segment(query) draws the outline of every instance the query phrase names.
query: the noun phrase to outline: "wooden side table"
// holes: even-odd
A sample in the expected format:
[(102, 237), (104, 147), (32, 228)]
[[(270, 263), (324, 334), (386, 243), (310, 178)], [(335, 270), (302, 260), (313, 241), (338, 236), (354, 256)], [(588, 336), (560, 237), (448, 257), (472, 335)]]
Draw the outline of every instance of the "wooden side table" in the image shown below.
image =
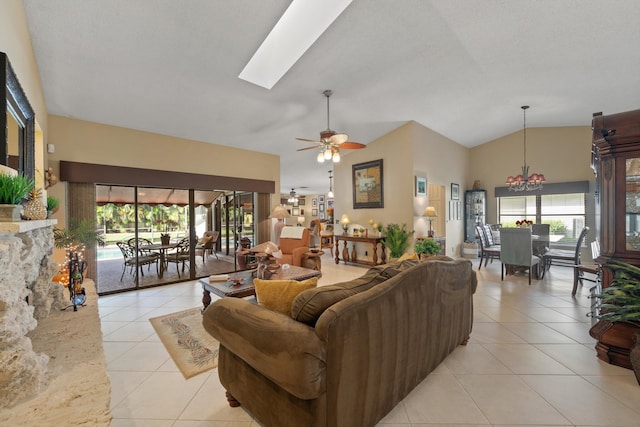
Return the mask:
[(309, 251), (304, 254), (302, 261), (302, 267), (318, 271), (321, 271), (321, 257), (324, 253), (324, 251)]

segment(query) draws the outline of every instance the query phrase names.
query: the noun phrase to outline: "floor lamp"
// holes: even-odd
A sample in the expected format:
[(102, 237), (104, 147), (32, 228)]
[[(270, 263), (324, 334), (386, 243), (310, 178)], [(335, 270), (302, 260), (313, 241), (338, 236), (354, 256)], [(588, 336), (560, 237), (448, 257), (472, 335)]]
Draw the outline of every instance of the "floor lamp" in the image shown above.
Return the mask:
[(284, 219), (291, 217), (285, 206), (281, 205), (277, 205), (273, 210), (269, 218), (274, 218), (278, 220), (274, 226), (274, 237), (275, 243), (279, 245), (279, 240), (282, 230), (285, 225)]

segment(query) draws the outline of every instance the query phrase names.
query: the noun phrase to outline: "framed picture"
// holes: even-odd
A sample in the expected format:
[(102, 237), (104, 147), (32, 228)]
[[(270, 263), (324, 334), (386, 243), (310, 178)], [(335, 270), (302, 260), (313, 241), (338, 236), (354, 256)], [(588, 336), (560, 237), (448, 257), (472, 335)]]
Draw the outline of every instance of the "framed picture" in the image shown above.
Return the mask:
[(300, 206), (304, 206), (305, 204), (305, 198), (299, 198), (299, 204)]
[(324, 220), (325, 218), (325, 214), (324, 212), (320, 212), (319, 217), (320, 219)]
[(451, 199), (454, 200), (459, 200), (459, 184), (453, 183), (451, 183)]
[(383, 178), (383, 160), (379, 159), (374, 161), (352, 165), (353, 202), (353, 209), (366, 208), (384, 208)]
[(427, 182), (426, 177), (419, 176), (415, 176), (415, 196), (426, 196), (427, 194)]
[(300, 208), (300, 215), (303, 216), (305, 215), (305, 212), (303, 208)]
[(449, 201), (449, 206), (448, 219), (450, 220), (454, 220), (455, 218), (455, 208), (454, 201)]
[(319, 195), (318, 199), (318, 203), (320, 203), (321, 204), (325, 202), (325, 196), (323, 195)]
[(314, 208), (312, 208), (312, 216), (314, 217), (318, 216), (318, 210)]
[(318, 200), (316, 199), (318, 198), (312, 198), (312, 208), (315, 207), (317, 207)]
[(460, 220), (461, 218), (461, 204), (458, 200), (456, 203), (455, 201), (456, 207), (456, 220)]
[(327, 208), (333, 208), (334, 206), (334, 199), (327, 199), (327, 200), (326, 204)]
[(324, 203), (320, 203), (319, 206), (319, 210), (321, 213), (325, 212), (325, 205)]
[(295, 216), (299, 216), (300, 214), (300, 209), (298, 207), (294, 207), (292, 210), (292, 215)]

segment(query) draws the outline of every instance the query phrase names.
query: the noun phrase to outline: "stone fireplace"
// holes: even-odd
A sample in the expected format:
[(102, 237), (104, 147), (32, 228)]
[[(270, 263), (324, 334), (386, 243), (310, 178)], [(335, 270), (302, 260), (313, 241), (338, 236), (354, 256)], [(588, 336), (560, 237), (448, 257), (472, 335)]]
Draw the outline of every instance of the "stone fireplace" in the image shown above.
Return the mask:
[(48, 384), (48, 365), (49, 357), (45, 354), (37, 354), (32, 348), (32, 343), (27, 334), (36, 329), (39, 320), (48, 317), (52, 310), (58, 310), (66, 305), (62, 285), (50, 281), (59, 268), (52, 258), (54, 245), (53, 228), (58, 220), (37, 220), (17, 222), (0, 222), (0, 408), (8, 407), (21, 400), (36, 394)]

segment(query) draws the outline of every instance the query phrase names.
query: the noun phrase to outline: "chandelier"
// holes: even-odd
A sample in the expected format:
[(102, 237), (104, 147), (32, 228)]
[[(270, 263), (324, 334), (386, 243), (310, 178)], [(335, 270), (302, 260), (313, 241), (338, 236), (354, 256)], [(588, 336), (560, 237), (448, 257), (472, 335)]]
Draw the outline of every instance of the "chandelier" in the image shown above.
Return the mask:
[(529, 167), (526, 163), (526, 111), (530, 106), (522, 106), (524, 119), (523, 125), (524, 145), (524, 160), (522, 168), (522, 173), (514, 177), (509, 175), (506, 182), (509, 191), (535, 191), (543, 188), (543, 183), (545, 182), (545, 178), (543, 174), (535, 173), (528, 175)]

